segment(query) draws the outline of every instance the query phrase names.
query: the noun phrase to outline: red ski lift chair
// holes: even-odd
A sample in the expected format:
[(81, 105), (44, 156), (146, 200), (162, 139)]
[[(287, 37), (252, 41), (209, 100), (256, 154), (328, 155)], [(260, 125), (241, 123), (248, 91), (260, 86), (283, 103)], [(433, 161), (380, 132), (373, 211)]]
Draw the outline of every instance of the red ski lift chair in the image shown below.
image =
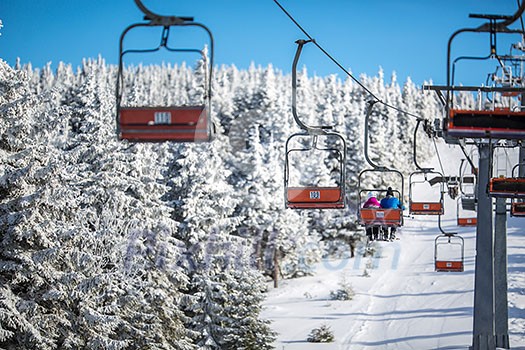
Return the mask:
[(434, 256), (435, 264), (435, 271), (440, 272), (464, 272), (464, 239), (456, 234), (441, 234), (435, 238), (435, 252)]
[(525, 202), (518, 202), (513, 200), (511, 204), (511, 216), (516, 217), (525, 217)]
[[(345, 207), (345, 193), (344, 182), (345, 174), (346, 144), (344, 139), (341, 135), (331, 132), (327, 132), (321, 135), (311, 135), (307, 133), (295, 134), (289, 137), (286, 143), (285, 164), (285, 202), (287, 208), (296, 209), (341, 209)], [(320, 172), (312, 175), (311, 163), (309, 169), (307, 163), (312, 160), (312, 155), (321, 166), (315, 169)], [(332, 166), (323, 166), (328, 163)]]
[(462, 170), (464, 160), (462, 160), (459, 172), (460, 176), (460, 180), (459, 184), (460, 194), (457, 200), (457, 209), (456, 213), (458, 226), (467, 227), (477, 226), (477, 217), (476, 212), (477, 208), (476, 187), (476, 176), (472, 175), (465, 175)]
[[(161, 16), (151, 12), (139, 0), (135, 0), (136, 4), (145, 14), (145, 18), (148, 22), (133, 24), (126, 28), (120, 37), (119, 54), (119, 63), (116, 94), (116, 109), (117, 131), (119, 139), (134, 142), (160, 142), (164, 141), (181, 142), (196, 142), (211, 141), (214, 131), (214, 127), (211, 121), (211, 95), (213, 60), (213, 38), (209, 29), (204, 25), (194, 22), (192, 17)], [(150, 53), (158, 51), (163, 48), (170, 52), (179, 52), (199, 53), (206, 64), (206, 76), (204, 80), (204, 103), (193, 105), (149, 105), (135, 106), (129, 105), (124, 97), (126, 88), (125, 80), (124, 55), (132, 53)], [(210, 59), (207, 60), (203, 51), (195, 49), (185, 49), (168, 47), (169, 32), (171, 27), (197, 27), (203, 29), (209, 38)], [(124, 38), (131, 30), (139, 27), (162, 27), (161, 41), (157, 48), (150, 49), (136, 49), (124, 50)]]
[(399, 227), (403, 225), (403, 218), (402, 209), (363, 208), (364, 200), (368, 193), (386, 193), (388, 189), (367, 188), (365, 184), (377, 182), (384, 183), (388, 181), (392, 181), (392, 177), (395, 177), (395, 183), (390, 186), (401, 203), (404, 199), (404, 179), (403, 175), (400, 171), (375, 164), (370, 158), (368, 151), (369, 140), (368, 136), (369, 130), (369, 121), (374, 105), (377, 101), (372, 100), (367, 103), (365, 114), (364, 151), (364, 155), (367, 162), (372, 168), (361, 171), (358, 177), (358, 183), (357, 210), (358, 222), (365, 227), (373, 226), (392, 227)]
[(434, 174), (441, 178), (443, 177), (440, 173), (433, 171), (427, 170), (425, 171), (419, 171), (411, 173), (409, 177), (409, 213), (412, 215), (442, 215), (444, 212), (444, 199), (443, 201), (444, 186), (443, 182), (439, 181), (439, 186), (440, 186), (438, 194), (429, 200), (423, 201), (414, 199), (416, 198), (415, 191), (415, 187), (427, 185), (431, 188), (433, 184), (429, 182), (429, 176)]
[(331, 130), (332, 126), (310, 126), (303, 123), (300, 119), (297, 112), (297, 66), (303, 46), (312, 40), (296, 40), (298, 45), (292, 66), (292, 114), (295, 122), (304, 131), (292, 135), (287, 139), (285, 150), (284, 183), (285, 193), (285, 207), (293, 209), (340, 209), (345, 208), (345, 181), (346, 143), (344, 138), (336, 132)]
[(469, 226), (477, 226), (477, 216), (473, 215), (473, 216), (462, 215), (466, 212), (472, 212), (476, 213), (476, 201), (475, 196), (461, 195), (457, 200), (457, 225), (462, 227)]
[(370, 178), (379, 178), (387, 173), (397, 174), (400, 180), (398, 187), (392, 189), (396, 197), (402, 201), (403, 197), (403, 175), (397, 170), (382, 168), (378, 168), (376, 169), (366, 169), (361, 172), (358, 179), (358, 201), (357, 205), (358, 215), (358, 221), (361, 226), (365, 226), (398, 227), (403, 226), (403, 213), (402, 209), (366, 208), (362, 208), (364, 202), (368, 193), (378, 193), (380, 196), (387, 193), (387, 189), (365, 188), (363, 184), (368, 175), (373, 174)]
[(525, 177), (515, 177), (514, 175), (519, 166), (525, 164), (516, 164), (512, 170), (512, 178), (504, 177), (491, 178), (489, 182), (489, 187), (488, 191), (490, 196), (504, 198), (525, 198)]
[[(443, 179), (443, 175), (435, 171), (431, 168), (422, 168), (417, 161), (417, 139), (419, 127), (423, 121), (424, 132), (431, 138), (433, 134), (433, 130), (427, 120), (418, 119), (414, 130), (413, 159), (414, 163), (418, 170), (410, 174), (409, 179), (409, 214), (414, 215), (442, 215), (444, 212), (444, 201), (443, 197), (444, 191), (444, 186), (443, 181), (438, 181), (437, 192), (434, 186), (436, 184), (435, 179)], [(432, 198), (423, 200), (423, 193)]]

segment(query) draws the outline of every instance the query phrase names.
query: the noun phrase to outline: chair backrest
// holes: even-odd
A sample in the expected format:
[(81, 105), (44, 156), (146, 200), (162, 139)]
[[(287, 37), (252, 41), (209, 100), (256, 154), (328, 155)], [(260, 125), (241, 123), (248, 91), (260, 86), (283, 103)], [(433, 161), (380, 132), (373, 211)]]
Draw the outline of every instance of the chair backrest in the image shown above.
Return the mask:
[(475, 211), (476, 209), (476, 199), (473, 197), (470, 198), (466, 197), (462, 197), (461, 200), (462, 209), (464, 210), (471, 211)]
[(500, 138), (521, 139), (525, 138), (525, 111), (495, 110), (462, 110), (450, 109), (447, 130), (450, 135), (456, 137), (485, 138), (489, 137), (496, 138)]

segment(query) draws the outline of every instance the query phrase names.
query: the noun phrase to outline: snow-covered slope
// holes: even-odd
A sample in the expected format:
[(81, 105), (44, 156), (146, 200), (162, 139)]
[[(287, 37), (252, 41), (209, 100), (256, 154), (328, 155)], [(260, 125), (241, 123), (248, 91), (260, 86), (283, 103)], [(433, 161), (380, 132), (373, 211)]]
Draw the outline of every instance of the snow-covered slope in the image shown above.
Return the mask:
[[(270, 291), (263, 316), (272, 320), (274, 329), (279, 333), (276, 349), (296, 349), (466, 349), (472, 344), (474, 270), (475, 254), (475, 228), (461, 228), (456, 225), (456, 202), (446, 196), (446, 213), (442, 220), (442, 226), (446, 232), (457, 232), (465, 239), (465, 271), (460, 273), (434, 272), (434, 239), (440, 233), (435, 217), (416, 216), (405, 220), (405, 225), (397, 236), (401, 239), (391, 242), (376, 242), (377, 254), (373, 257), (362, 257), (324, 261), (318, 265), (314, 276), (282, 282), (280, 287)], [(508, 218), (509, 287), (509, 324), (512, 349), (525, 349), (525, 247), (523, 246), (525, 219)], [(334, 343), (310, 343), (306, 341), (311, 330), (324, 324), (329, 325), (335, 336)], [(446, 154), (443, 165), (449, 174), (456, 174), (460, 155), (445, 145), (440, 145), (442, 157)], [(351, 301), (338, 301), (330, 299), (330, 292), (338, 290), (343, 282), (351, 285), (356, 294)]]

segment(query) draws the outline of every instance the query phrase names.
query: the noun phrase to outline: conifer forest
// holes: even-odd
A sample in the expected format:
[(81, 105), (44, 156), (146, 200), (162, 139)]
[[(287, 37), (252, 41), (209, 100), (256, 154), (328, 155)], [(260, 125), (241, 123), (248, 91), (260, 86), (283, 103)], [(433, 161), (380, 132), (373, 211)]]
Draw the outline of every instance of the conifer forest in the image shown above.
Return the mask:
[[(311, 266), (325, 256), (349, 253), (361, 240), (365, 233), (356, 223), (356, 183), (359, 172), (367, 166), (364, 156), (364, 112), (368, 95), (351, 80), (333, 75), (319, 78), (301, 66), (298, 79), (298, 112), (310, 125), (331, 125), (345, 137), (347, 146), (346, 177), (348, 206), (342, 210), (285, 210), (283, 181), (284, 149), (287, 138), (299, 130), (291, 115), (291, 76), (270, 66), (240, 70), (233, 66), (217, 66), (213, 77), (212, 116), (218, 131), (214, 141), (205, 143), (135, 143), (117, 140), (115, 117), (115, 91), (117, 68), (101, 59), (87, 59), (77, 68), (61, 63), (56, 67), (11, 66), (0, 60), (0, 276), (0, 348), (8, 350), (53, 349), (181, 349), (271, 349), (275, 334), (269, 322), (260, 316), (262, 302), (273, 278), (288, 279), (311, 274)], [(124, 84), (128, 103), (190, 104), (203, 100), (202, 65), (129, 66)], [(415, 119), (379, 104), (370, 118), (370, 155), (376, 163), (394, 167), (407, 175), (412, 171)], [(408, 78), (404, 83), (380, 70), (376, 76), (361, 76), (360, 81), (382, 100), (428, 120), (439, 118), (443, 109), (433, 92), (425, 92)], [(432, 141), (423, 136), (418, 139), (418, 158), (424, 160), (432, 153)], [(303, 176), (313, 173), (318, 165), (313, 159), (303, 165)], [(388, 186), (371, 181), (370, 186)]]

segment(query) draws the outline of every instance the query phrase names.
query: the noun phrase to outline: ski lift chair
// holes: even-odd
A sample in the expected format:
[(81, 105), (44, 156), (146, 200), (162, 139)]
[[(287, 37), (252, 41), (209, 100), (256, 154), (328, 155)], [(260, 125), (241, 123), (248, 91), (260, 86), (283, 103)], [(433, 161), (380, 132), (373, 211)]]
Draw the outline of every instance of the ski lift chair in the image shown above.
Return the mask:
[[(497, 54), (498, 48), (496, 44), (497, 34), (514, 35), (525, 35), (524, 29), (510, 29), (505, 26), (509, 23), (497, 22), (502, 17), (497, 15), (471, 15), (471, 17), (488, 19), (490, 24), (474, 28), (463, 28), (453, 33), (448, 42), (447, 57), (447, 73), (445, 86), (424, 86), (428, 90), (435, 90), (444, 104), (446, 111), (443, 122), (443, 136), (447, 143), (457, 144), (462, 139), (468, 138), (473, 139), (525, 139), (525, 111), (515, 111), (506, 108), (502, 109), (495, 102), (490, 106), (486, 106), (480, 103), (477, 109), (465, 109), (457, 108), (454, 102), (454, 95), (458, 92), (466, 92), (492, 94), (492, 101), (496, 101), (494, 94), (507, 100), (519, 105), (518, 97), (525, 92), (524, 87), (520, 84), (520, 80), (498, 79), (493, 79), (493, 86), (455, 86), (456, 64), (460, 61), (494, 61), (497, 65), (501, 65), (505, 59), (503, 55)], [(452, 43), (460, 34), (469, 33), (482, 33), (488, 33), (490, 37), (489, 53), (485, 56), (467, 56), (453, 57)], [(522, 76), (520, 72), (512, 76)], [(446, 91), (445, 97), (440, 93)]]
[(520, 163), (514, 166), (512, 170), (512, 178), (504, 177), (491, 178), (489, 182), (489, 187), (488, 191), (490, 196), (494, 197), (505, 198), (525, 198), (525, 177), (515, 177), (514, 174), (520, 165), (522, 166), (525, 165)]
[(457, 209), (456, 213), (457, 219), (457, 225), (462, 227), (477, 226), (477, 215), (466, 215), (467, 212), (473, 213), (475, 214), (477, 209), (476, 186), (476, 177), (473, 175), (464, 175), (462, 171), (463, 161), (462, 159), (459, 172), (460, 176), (460, 194), (457, 200)]
[(466, 211), (471, 212), (476, 212), (476, 199), (474, 195), (462, 195), (457, 198), (457, 225), (465, 227), (466, 226), (477, 226), (477, 216), (462, 216), (461, 213)]
[[(160, 142), (164, 141), (181, 142), (196, 142), (211, 141), (214, 131), (214, 126), (211, 121), (211, 95), (213, 60), (213, 38), (210, 30), (202, 24), (194, 22), (192, 17), (161, 16), (151, 12), (139, 0), (135, 0), (138, 7), (143, 11), (148, 22), (132, 24), (125, 29), (120, 38), (119, 51), (119, 62), (116, 93), (116, 110), (117, 132), (119, 139), (134, 142)], [(169, 52), (191, 52), (204, 55), (203, 50), (173, 48), (168, 46), (169, 31), (174, 27), (197, 27), (203, 29), (209, 37), (210, 58), (207, 62), (206, 73), (206, 78), (204, 79), (205, 103), (194, 105), (156, 105), (134, 106), (128, 105), (123, 97), (126, 89), (124, 62), (124, 55), (132, 53), (150, 53), (165, 49)], [(157, 48), (150, 49), (140, 49), (124, 50), (124, 39), (131, 30), (139, 27), (162, 27), (161, 41)], [(202, 58), (206, 63), (206, 57)]]
[(512, 198), (511, 206), (511, 210), (510, 212), (512, 217), (525, 217), (525, 202), (519, 202), (513, 199)]
[[(314, 135), (307, 133), (300, 133), (290, 136), (286, 142), (285, 161), (285, 202), (287, 208), (296, 209), (341, 209), (345, 207), (345, 192), (344, 183), (345, 173), (346, 143), (343, 137), (339, 134), (332, 132), (326, 132), (319, 135)], [(308, 160), (312, 158), (308, 156), (314, 152), (326, 154), (326, 158), (319, 161), (335, 161), (337, 164), (335, 169), (326, 168), (326, 173), (322, 174), (318, 174), (310, 179), (305, 179), (305, 174), (306, 170), (302, 168), (301, 160)], [(324, 178), (330, 178), (336, 185), (317, 185)], [(294, 169), (300, 176), (300, 183), (296, 180), (292, 179)], [(307, 185), (303, 185), (304, 181), (312, 181)], [(304, 157), (294, 157), (294, 155), (301, 155)], [(324, 144), (323, 146), (320, 139), (324, 139)], [(307, 145), (303, 145), (306, 141)]]
[[(302, 122), (297, 112), (297, 66), (303, 46), (313, 40), (296, 40), (298, 45), (292, 66), (292, 114), (295, 122), (303, 131), (292, 135), (287, 139), (285, 150), (284, 182), (285, 196), (285, 207), (293, 209), (345, 209), (345, 180), (346, 146), (345, 139), (338, 133), (332, 130), (332, 126), (309, 126)], [(325, 155), (324, 159), (316, 159), (317, 164), (324, 165), (325, 174), (307, 174), (300, 156), (298, 161), (295, 156), (302, 154), (305, 163), (312, 160), (308, 156), (316, 153), (321, 153)], [(326, 179), (331, 179), (328, 185), (322, 183)], [(335, 161), (337, 165), (334, 167), (329, 164)], [(295, 176), (298, 171), (299, 176)], [(295, 177), (299, 177), (299, 182)]]
[(426, 169), (426, 170), (411, 173), (409, 177), (409, 213), (412, 215), (442, 215), (444, 211), (443, 191), (444, 187), (443, 182), (439, 182), (439, 198), (433, 198), (427, 201), (414, 201), (415, 195), (414, 187), (418, 185), (425, 184), (434, 185), (429, 182), (428, 176), (435, 174), (440, 177), (444, 177), (440, 173)]
[[(434, 256), (435, 266), (435, 271), (440, 272), (464, 272), (464, 240), (462, 237), (455, 234), (441, 234), (435, 238), (435, 252)], [(454, 254), (450, 254), (453, 250)]]
[[(357, 205), (358, 215), (358, 221), (361, 226), (365, 226), (398, 227), (403, 226), (403, 214), (402, 209), (367, 208), (362, 208), (363, 203), (367, 193), (375, 192), (380, 193), (386, 193), (387, 189), (364, 188), (363, 185), (364, 180), (369, 173), (376, 174), (393, 173), (398, 175), (400, 179), (400, 191), (397, 187), (392, 189), (394, 193), (402, 202), (403, 196), (403, 176), (399, 171), (385, 168), (376, 168), (374, 169), (365, 169), (359, 174), (358, 181), (358, 201)], [(376, 175), (372, 177), (374, 178), (381, 175)]]
[[(450, 136), (458, 138), (469, 138), (516, 139), (521, 139), (525, 138), (525, 111), (516, 110), (510, 106), (519, 104), (518, 98), (525, 90), (520, 84), (516, 84), (519, 80), (500, 78), (495, 75), (490, 75), (492, 82), (492, 87), (487, 80), (487, 86), (482, 86), (474, 87), (470, 86), (464, 87), (456, 87), (452, 86), (450, 90), (447, 90), (448, 110), (448, 114), (445, 123), (446, 133)], [(478, 109), (458, 109), (453, 107), (453, 91), (464, 91), (477, 92), (480, 97), (483, 92), (487, 95), (486, 102), (483, 104), (479, 103)], [(490, 55), (482, 58), (468, 57), (462, 57), (459, 59), (493, 59), (494, 55)], [(500, 65), (503, 62), (499, 60)]]
[(368, 148), (369, 142), (368, 134), (369, 132), (369, 121), (374, 105), (378, 101), (370, 100), (367, 104), (365, 116), (364, 149), (364, 153), (365, 159), (372, 168), (361, 171), (358, 177), (358, 182), (357, 211), (358, 221), (363, 227), (371, 226), (394, 227), (399, 227), (403, 225), (403, 218), (402, 209), (362, 208), (364, 196), (365, 193), (372, 192), (386, 192), (386, 189), (367, 189), (364, 184), (367, 174), (374, 174), (371, 178), (375, 180), (380, 179), (383, 181), (385, 174), (394, 174), (399, 178), (399, 182), (392, 186), (393, 191), (398, 197), (401, 202), (404, 200), (404, 179), (403, 175), (400, 171), (375, 164), (369, 156)]
[[(413, 159), (414, 163), (418, 170), (410, 174), (409, 179), (409, 213), (413, 215), (442, 215), (444, 212), (444, 201), (443, 197), (444, 189), (443, 181), (438, 181), (439, 185), (438, 189), (439, 191), (438, 196), (435, 196), (430, 200), (423, 201), (419, 200), (415, 200), (415, 186), (419, 187), (419, 190), (427, 191), (433, 188), (436, 183), (435, 179), (443, 179), (443, 175), (432, 168), (425, 168), (421, 167), (417, 160), (417, 141), (418, 131), (421, 124), (423, 122), (424, 131), (430, 138), (435, 133), (427, 120), (418, 119), (415, 129), (414, 128)], [(421, 186), (426, 184), (426, 188), (421, 188)]]

